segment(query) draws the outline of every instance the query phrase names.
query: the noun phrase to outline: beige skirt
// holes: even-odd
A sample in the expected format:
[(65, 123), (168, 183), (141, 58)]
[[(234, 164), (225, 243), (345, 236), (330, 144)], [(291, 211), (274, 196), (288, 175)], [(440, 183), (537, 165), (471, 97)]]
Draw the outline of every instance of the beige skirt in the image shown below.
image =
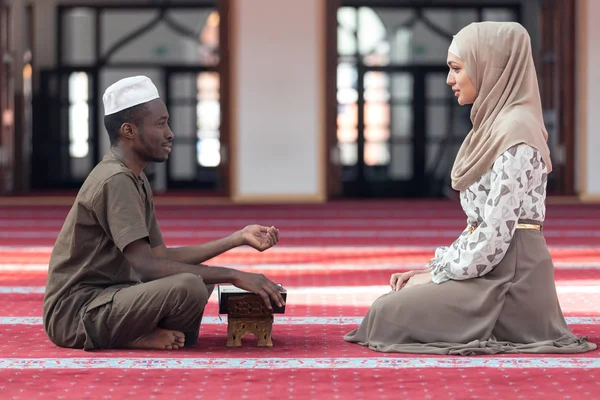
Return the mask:
[(482, 277), (460, 281), (448, 281), (441, 284), (429, 283), (403, 289), (383, 295), (373, 303), (359, 327), (345, 336), (344, 340), (366, 346), (378, 352), (467, 355), (507, 353), (580, 353), (596, 349), (596, 345), (587, 341), (587, 337), (576, 337), (567, 326), (559, 304), (554, 279), (554, 266), (542, 232), (534, 230), (517, 230), (507, 252), (501, 262), (490, 272)]

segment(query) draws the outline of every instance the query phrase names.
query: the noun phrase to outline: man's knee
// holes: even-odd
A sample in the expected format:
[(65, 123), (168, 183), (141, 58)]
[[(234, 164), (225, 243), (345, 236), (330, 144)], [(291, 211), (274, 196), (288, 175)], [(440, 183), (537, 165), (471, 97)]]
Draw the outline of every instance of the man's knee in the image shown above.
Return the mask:
[(202, 307), (204, 307), (208, 301), (210, 294), (202, 278), (196, 275), (189, 273), (184, 273), (173, 276), (172, 290), (180, 301), (194, 303)]

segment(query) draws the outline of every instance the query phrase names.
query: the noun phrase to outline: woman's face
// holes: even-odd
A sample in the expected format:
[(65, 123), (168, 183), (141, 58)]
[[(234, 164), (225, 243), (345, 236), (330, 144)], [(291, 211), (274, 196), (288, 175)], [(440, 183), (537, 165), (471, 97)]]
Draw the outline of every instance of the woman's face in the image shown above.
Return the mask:
[(460, 58), (449, 52), (447, 59), (447, 63), (450, 69), (447, 78), (447, 84), (451, 87), (454, 92), (456, 97), (458, 97), (458, 103), (461, 105), (473, 104), (477, 96), (477, 92), (464, 67), (464, 63)]

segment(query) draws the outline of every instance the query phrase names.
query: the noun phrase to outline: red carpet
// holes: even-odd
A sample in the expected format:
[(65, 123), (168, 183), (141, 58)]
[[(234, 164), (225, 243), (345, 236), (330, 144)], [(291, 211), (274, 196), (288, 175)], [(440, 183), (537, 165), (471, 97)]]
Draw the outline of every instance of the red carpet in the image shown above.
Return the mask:
[[(0, 371), (0, 382), (11, 382), (2, 393), (8, 398), (29, 399), (24, 393), (34, 393), (41, 398), (74, 398), (81, 399), (102, 398), (125, 399), (188, 399), (195, 398), (218, 399), (429, 399), (459, 400), (472, 399), (598, 399), (600, 373), (578, 369), (497, 369), (483, 368), (469, 369), (457, 368), (453, 369), (435, 368), (388, 370), (377, 369), (341, 370), (333, 368), (328, 370), (280, 370), (275, 368), (258, 370), (248, 369), (241, 378), (237, 370), (206, 369), (189, 371), (173, 370), (125, 370), (105, 369)], [(20, 382), (22, 386), (11, 383)]]
[[(161, 358), (165, 357), (218, 359), (227, 358), (307, 358), (342, 358), (349, 357), (372, 358), (414, 358), (414, 355), (378, 353), (361, 346), (339, 342), (341, 337), (358, 325), (319, 325), (311, 324), (301, 325), (280, 323), (276, 321), (273, 330), (273, 349), (256, 348), (257, 340), (251, 337), (244, 341), (248, 346), (232, 349), (226, 347), (227, 329), (226, 321), (215, 324), (206, 324), (201, 327), (202, 339), (195, 348), (182, 351), (149, 352), (142, 350), (107, 350), (88, 352), (58, 348), (48, 341), (41, 325), (20, 325), (6, 326), (3, 332), (7, 336), (0, 346), (0, 358), (26, 357), (31, 358), (62, 358), (66, 357), (89, 358), (99, 357), (122, 358)], [(570, 324), (574, 333), (588, 336), (592, 342), (600, 342), (600, 325), (590, 325)], [(589, 352), (584, 357), (600, 358), (600, 352)], [(572, 355), (553, 355), (552, 358), (572, 358)], [(530, 356), (513, 355), (509, 357), (530, 358)], [(418, 358), (438, 358), (425, 355)], [(504, 355), (495, 357), (508, 357)]]
[[(390, 273), (425, 266), (436, 246), (450, 244), (464, 227), (465, 219), (456, 203), (424, 202), (347, 202), (313, 206), (255, 206), (157, 207), (158, 218), (168, 245), (196, 244), (224, 236), (252, 222), (278, 226), (282, 240), (277, 247), (261, 254), (251, 249), (236, 249), (209, 262), (261, 273), (289, 288), (287, 314), (275, 320), (273, 349), (257, 348), (255, 338), (247, 338), (242, 349), (226, 348), (226, 319), (219, 321), (214, 295), (207, 308), (200, 341), (195, 348), (176, 351), (104, 351), (86, 352), (55, 347), (47, 338), (41, 324), (41, 306), (50, 251), (68, 207), (0, 207), (0, 360), (0, 398), (21, 399), (54, 398), (172, 399), (177, 398), (240, 399), (385, 399), (600, 399), (600, 351), (576, 355), (537, 356), (441, 357), (377, 353), (341, 340), (344, 334), (355, 328), (373, 300), (386, 291)], [(600, 206), (565, 206), (550, 205), (544, 232), (556, 266), (555, 276), (560, 303), (572, 331), (600, 344)]]

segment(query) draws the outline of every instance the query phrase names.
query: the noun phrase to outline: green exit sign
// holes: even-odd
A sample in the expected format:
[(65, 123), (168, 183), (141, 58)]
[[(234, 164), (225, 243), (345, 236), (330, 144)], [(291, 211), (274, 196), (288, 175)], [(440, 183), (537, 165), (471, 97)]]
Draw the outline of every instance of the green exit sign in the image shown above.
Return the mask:
[(167, 55), (168, 51), (168, 47), (165, 45), (158, 45), (153, 48), (153, 52), (155, 56), (159, 57), (163, 57)]

